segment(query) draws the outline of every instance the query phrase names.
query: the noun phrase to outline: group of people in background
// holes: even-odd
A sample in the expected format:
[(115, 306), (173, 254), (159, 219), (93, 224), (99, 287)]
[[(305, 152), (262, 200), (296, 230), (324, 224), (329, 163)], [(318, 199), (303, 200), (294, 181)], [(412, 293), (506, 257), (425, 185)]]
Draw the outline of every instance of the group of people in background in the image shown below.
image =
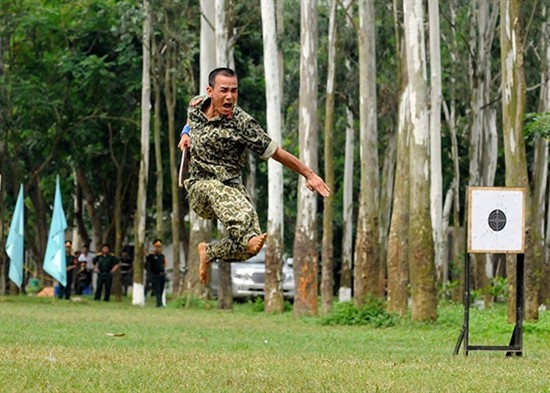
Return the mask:
[[(99, 301), (103, 297), (104, 301), (109, 302), (111, 293), (114, 275), (116, 271), (120, 269), (122, 290), (124, 296), (128, 296), (128, 290), (133, 281), (133, 261), (128, 247), (124, 247), (121, 252), (120, 258), (116, 257), (111, 251), (109, 244), (104, 243), (97, 255), (93, 256), (90, 251), (88, 245), (84, 245), (81, 250), (73, 254), (71, 241), (65, 241), (65, 254), (67, 274), (66, 286), (59, 284), (57, 296), (62, 299), (70, 299), (72, 290), (79, 295), (94, 293), (94, 300)], [(164, 306), (162, 296), (166, 281), (166, 259), (162, 252), (162, 241), (158, 239), (153, 242), (153, 251), (145, 255), (145, 266), (147, 281), (146, 289), (150, 286), (156, 299), (157, 308)]]

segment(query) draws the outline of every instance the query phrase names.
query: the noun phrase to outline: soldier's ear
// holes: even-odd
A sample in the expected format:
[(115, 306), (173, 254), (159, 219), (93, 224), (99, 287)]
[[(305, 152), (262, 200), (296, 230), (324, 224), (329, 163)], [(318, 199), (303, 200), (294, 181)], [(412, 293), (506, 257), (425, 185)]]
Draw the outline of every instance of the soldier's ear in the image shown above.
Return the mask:
[(212, 92), (213, 90), (211, 86), (207, 86), (206, 91), (208, 96), (210, 97), (212, 96)]

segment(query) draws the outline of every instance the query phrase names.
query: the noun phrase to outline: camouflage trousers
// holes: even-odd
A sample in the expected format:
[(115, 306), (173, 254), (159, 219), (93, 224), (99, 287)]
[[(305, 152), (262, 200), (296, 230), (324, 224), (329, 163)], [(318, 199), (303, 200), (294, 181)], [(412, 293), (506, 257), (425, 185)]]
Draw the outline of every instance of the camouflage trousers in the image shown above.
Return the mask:
[(188, 194), (190, 206), (200, 217), (207, 219), (217, 218), (223, 225), (225, 229), (225, 236), (217, 241), (211, 242), (207, 247), (207, 254), (210, 261), (218, 259), (225, 261), (241, 261), (252, 257), (246, 251), (247, 245), (250, 238), (261, 234), (257, 213), (251, 203), (249, 194), (243, 184), (232, 184), (228, 185), (218, 180), (196, 180), (188, 190)]

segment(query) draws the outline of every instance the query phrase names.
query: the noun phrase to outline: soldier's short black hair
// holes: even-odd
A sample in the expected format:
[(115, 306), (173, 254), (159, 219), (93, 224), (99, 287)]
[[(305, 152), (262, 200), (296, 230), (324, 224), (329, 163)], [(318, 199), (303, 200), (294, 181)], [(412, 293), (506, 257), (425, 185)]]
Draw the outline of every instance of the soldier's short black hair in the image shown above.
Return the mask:
[(103, 243), (102, 245), (102, 249), (104, 247), (106, 247), (110, 249), (110, 245), (107, 243)]
[(215, 85), (215, 80), (218, 75), (220, 75), (228, 77), (237, 77), (237, 75), (235, 71), (229, 68), (225, 67), (220, 67), (211, 71), (208, 78), (208, 82), (210, 87), (214, 87)]

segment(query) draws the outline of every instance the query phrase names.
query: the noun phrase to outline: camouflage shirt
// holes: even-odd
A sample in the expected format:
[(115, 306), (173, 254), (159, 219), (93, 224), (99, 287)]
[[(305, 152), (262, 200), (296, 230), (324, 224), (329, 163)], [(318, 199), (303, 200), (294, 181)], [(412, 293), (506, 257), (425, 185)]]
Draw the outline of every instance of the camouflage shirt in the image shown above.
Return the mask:
[(277, 149), (277, 144), (252, 117), (236, 105), (233, 112), (230, 116), (219, 116), (208, 120), (202, 109), (209, 102), (210, 98), (206, 96), (198, 96), (193, 99), (188, 108), (188, 121), (190, 126), (191, 152), (190, 177), (186, 182), (186, 187), (190, 186), (198, 179), (216, 179), (223, 182), (239, 180), (247, 158), (247, 152), (251, 151), (265, 160), (269, 159)]

